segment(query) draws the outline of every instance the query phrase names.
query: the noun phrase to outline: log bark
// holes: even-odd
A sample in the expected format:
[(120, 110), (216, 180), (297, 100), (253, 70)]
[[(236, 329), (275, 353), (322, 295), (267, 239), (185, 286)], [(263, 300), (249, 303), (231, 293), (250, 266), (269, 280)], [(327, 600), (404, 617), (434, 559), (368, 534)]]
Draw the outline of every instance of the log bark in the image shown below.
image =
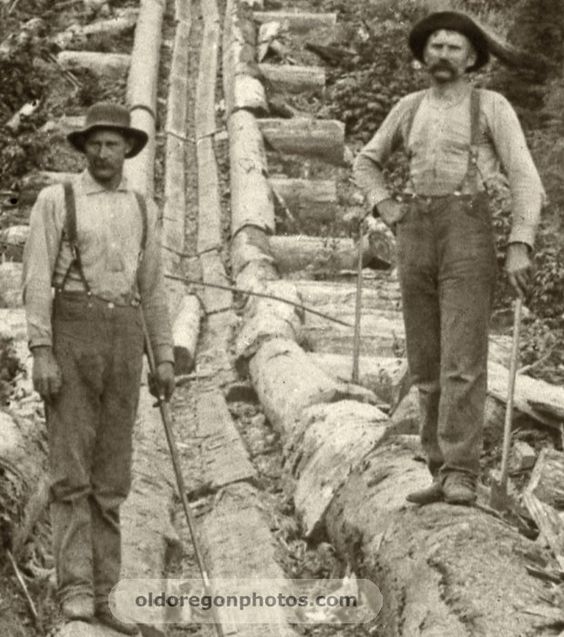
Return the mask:
[(145, 131), (149, 137), (149, 141), (145, 148), (135, 157), (126, 162), (125, 171), (131, 187), (152, 196), (154, 188), (155, 138), (156, 101), (162, 27), (165, 0), (141, 0), (139, 17), (136, 28), (127, 85), (127, 102), (131, 110), (131, 125)]
[(336, 120), (316, 120), (307, 118), (279, 119), (264, 118), (257, 121), (268, 146), (272, 149), (280, 152), (321, 159), (327, 163), (342, 165), (344, 161), (344, 124)]
[(261, 73), (274, 90), (285, 91), (292, 93), (301, 93), (311, 91), (311, 92), (322, 93), (325, 87), (326, 79), (325, 71), (322, 67), (291, 65), (260, 64), (259, 69)]
[(78, 69), (87, 69), (99, 77), (120, 79), (128, 70), (130, 63), (130, 56), (126, 54), (110, 53), (103, 53), (91, 51), (63, 51), (58, 54), (57, 59), (62, 68), (72, 71)]
[(290, 29), (298, 32), (302, 32), (318, 28), (332, 28), (336, 26), (337, 20), (337, 13), (308, 13), (295, 11), (262, 11), (253, 13), (253, 19), (260, 24), (267, 22), (282, 22), (287, 23)]
[(289, 208), (300, 207), (305, 207), (317, 204), (322, 205), (334, 204), (338, 203), (337, 186), (335, 180), (319, 180), (297, 179), (274, 177), (269, 177), (269, 183), (272, 188)]
[(256, 64), (256, 30), (252, 20), (252, 14), (249, 8), (236, 0), (228, 0), (225, 16), (223, 50), (224, 88), (227, 117), (239, 109), (246, 109), (253, 113), (265, 114), (269, 111), (264, 88), (259, 78), (259, 73)]
[(174, 359), (175, 373), (176, 375), (188, 373), (194, 369), (196, 357), (196, 352), (202, 315), (201, 301), (195, 295), (187, 295), (182, 300), (173, 325)]
[(86, 40), (90, 37), (97, 35), (118, 36), (134, 29), (138, 15), (138, 11), (134, 9), (129, 9), (122, 12), (117, 16), (111, 19), (101, 20), (85, 25), (74, 25), (70, 27), (53, 37), (52, 41), (62, 49), (68, 48), (76, 41), (80, 42)]
[[(404, 374), (404, 359), (391, 357), (383, 358), (375, 358), (361, 355), (359, 363), (359, 384), (374, 392), (381, 401), (389, 405), (393, 403), (398, 384), (402, 381)], [(318, 367), (324, 370), (339, 381), (350, 382), (352, 373), (352, 355), (327, 354), (319, 353), (310, 353), (309, 356)]]
[[(358, 247), (352, 239), (342, 238), (327, 238), (297, 235), (295, 236), (274, 236), (270, 241), (271, 250), (280, 271), (285, 273), (303, 270), (320, 270), (337, 273), (341, 271), (353, 271), (357, 268), (358, 254)], [(376, 242), (367, 245), (363, 255), (363, 267), (376, 267), (383, 262), (381, 255), (383, 251), (378, 250), (378, 246)]]
[[(237, 336), (235, 353), (237, 363), (239, 367), (256, 353), (265, 341), (274, 338), (283, 338), (296, 341), (300, 341), (300, 329), (303, 317), (294, 306), (271, 299), (256, 297), (250, 297), (246, 305), (245, 322)], [(300, 298), (291, 282), (281, 281), (276, 287), (279, 295), (300, 304)], [(264, 293), (271, 293), (272, 289), (268, 282), (257, 281), (252, 290)]]
[(228, 125), (230, 144), (231, 207), (232, 211), (231, 233), (234, 237), (240, 229), (247, 225), (258, 227), (271, 235), (275, 229), (275, 220), (274, 207), (271, 190), (266, 177), (267, 173), (266, 160), (263, 143), (263, 139), (254, 116), (242, 109), (230, 115)]

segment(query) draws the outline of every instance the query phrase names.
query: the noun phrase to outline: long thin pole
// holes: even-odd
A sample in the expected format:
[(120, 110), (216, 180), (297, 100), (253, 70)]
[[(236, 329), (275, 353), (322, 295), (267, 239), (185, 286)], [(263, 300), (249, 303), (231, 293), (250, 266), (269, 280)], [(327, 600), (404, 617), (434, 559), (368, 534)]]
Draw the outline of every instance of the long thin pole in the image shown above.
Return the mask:
[[(192, 542), (197, 563), (207, 595), (212, 595), (211, 585), (203, 557), (198, 542), (195, 520), (189, 505), (177, 447), (171, 423), (169, 404), (159, 395), (157, 400), (166, 436), (181, 500)], [(151, 376), (156, 379), (156, 364), (143, 312), (141, 311), (141, 315), (145, 346)], [(217, 609), (212, 604), (212, 611), (215, 623), (215, 629), (218, 637), (225, 637), (217, 613)]]
[(357, 280), (355, 304), (355, 322), (354, 327), (353, 350), (352, 382), (358, 384), (359, 380), (359, 368), (360, 348), (361, 326), (362, 291), (362, 286), (363, 282), (362, 275), (362, 258), (363, 254), (362, 243), (362, 231), (359, 234), (358, 252), (357, 273)]
[(522, 300), (519, 296), (515, 302), (514, 312), (513, 335), (509, 374), (508, 391), (505, 416), (500, 483), (500, 488), (504, 494), (507, 494), (507, 490), (509, 466), (509, 459), (512, 425), (513, 409), (516, 377), (518, 365), (520, 331), (522, 307)]

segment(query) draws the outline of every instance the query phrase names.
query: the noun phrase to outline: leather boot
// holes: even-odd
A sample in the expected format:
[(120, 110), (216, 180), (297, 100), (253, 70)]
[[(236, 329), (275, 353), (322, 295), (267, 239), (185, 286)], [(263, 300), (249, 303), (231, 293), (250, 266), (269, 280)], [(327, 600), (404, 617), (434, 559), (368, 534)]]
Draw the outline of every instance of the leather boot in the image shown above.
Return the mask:
[(97, 606), (95, 616), (100, 623), (118, 632), (128, 635), (140, 635), (138, 626), (134, 623), (127, 623), (122, 621), (115, 617), (107, 605), (100, 605), (102, 606)]
[(79, 621), (90, 622), (94, 615), (94, 603), (92, 598), (86, 595), (75, 595), (63, 600), (61, 604), (61, 611), (66, 621)]
[(444, 477), (442, 487), (445, 501), (450, 504), (454, 504), (470, 506), (473, 505), (477, 497), (477, 478), (469, 473), (461, 472), (449, 472)]
[(443, 499), (443, 492), (441, 483), (439, 479), (435, 478), (429, 487), (411, 493), (406, 496), (406, 500), (412, 503), (421, 505), (425, 505), (444, 500)]

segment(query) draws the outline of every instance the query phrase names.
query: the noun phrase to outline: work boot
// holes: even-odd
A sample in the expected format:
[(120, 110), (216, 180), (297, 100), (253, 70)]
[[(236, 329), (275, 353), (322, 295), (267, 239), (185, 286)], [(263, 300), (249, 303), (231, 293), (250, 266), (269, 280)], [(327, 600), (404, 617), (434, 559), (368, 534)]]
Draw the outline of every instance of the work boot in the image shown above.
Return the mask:
[(96, 606), (96, 611), (95, 615), (99, 622), (118, 632), (128, 635), (140, 635), (138, 627), (135, 623), (127, 623), (120, 620), (114, 616), (107, 604)]
[(409, 502), (421, 505), (425, 505), (444, 500), (443, 499), (443, 492), (441, 483), (438, 478), (435, 478), (431, 486), (408, 494), (405, 499)]
[(457, 471), (447, 473), (443, 479), (442, 489), (444, 493), (444, 498), (447, 503), (470, 506), (473, 505), (477, 497), (477, 478), (471, 474)]
[(90, 622), (94, 615), (94, 603), (92, 598), (86, 595), (75, 595), (71, 597), (63, 600), (61, 604), (61, 611), (66, 621), (79, 621)]

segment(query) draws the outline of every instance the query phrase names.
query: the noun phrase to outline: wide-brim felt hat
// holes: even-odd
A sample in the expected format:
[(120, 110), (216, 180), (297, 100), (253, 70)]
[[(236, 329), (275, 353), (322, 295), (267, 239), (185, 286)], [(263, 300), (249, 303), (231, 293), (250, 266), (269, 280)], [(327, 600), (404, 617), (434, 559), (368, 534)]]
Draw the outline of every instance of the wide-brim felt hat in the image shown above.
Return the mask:
[(467, 71), (476, 71), (489, 62), (489, 47), (487, 38), (483, 30), (468, 16), (462, 13), (449, 11), (431, 13), (415, 24), (409, 36), (409, 46), (415, 58), (422, 62), (425, 48), (429, 36), (437, 30), (449, 30), (458, 32), (466, 36), (472, 44), (477, 54), (477, 61)]
[(72, 146), (80, 152), (84, 153), (84, 146), (89, 134), (95, 130), (100, 129), (112, 129), (120, 132), (132, 141), (132, 149), (126, 154), (126, 158), (131, 158), (138, 154), (144, 147), (148, 140), (148, 135), (143, 131), (131, 126), (131, 118), (129, 110), (121, 105), (108, 102), (99, 102), (92, 105), (88, 110), (86, 115), (84, 127), (68, 134), (67, 139)]

